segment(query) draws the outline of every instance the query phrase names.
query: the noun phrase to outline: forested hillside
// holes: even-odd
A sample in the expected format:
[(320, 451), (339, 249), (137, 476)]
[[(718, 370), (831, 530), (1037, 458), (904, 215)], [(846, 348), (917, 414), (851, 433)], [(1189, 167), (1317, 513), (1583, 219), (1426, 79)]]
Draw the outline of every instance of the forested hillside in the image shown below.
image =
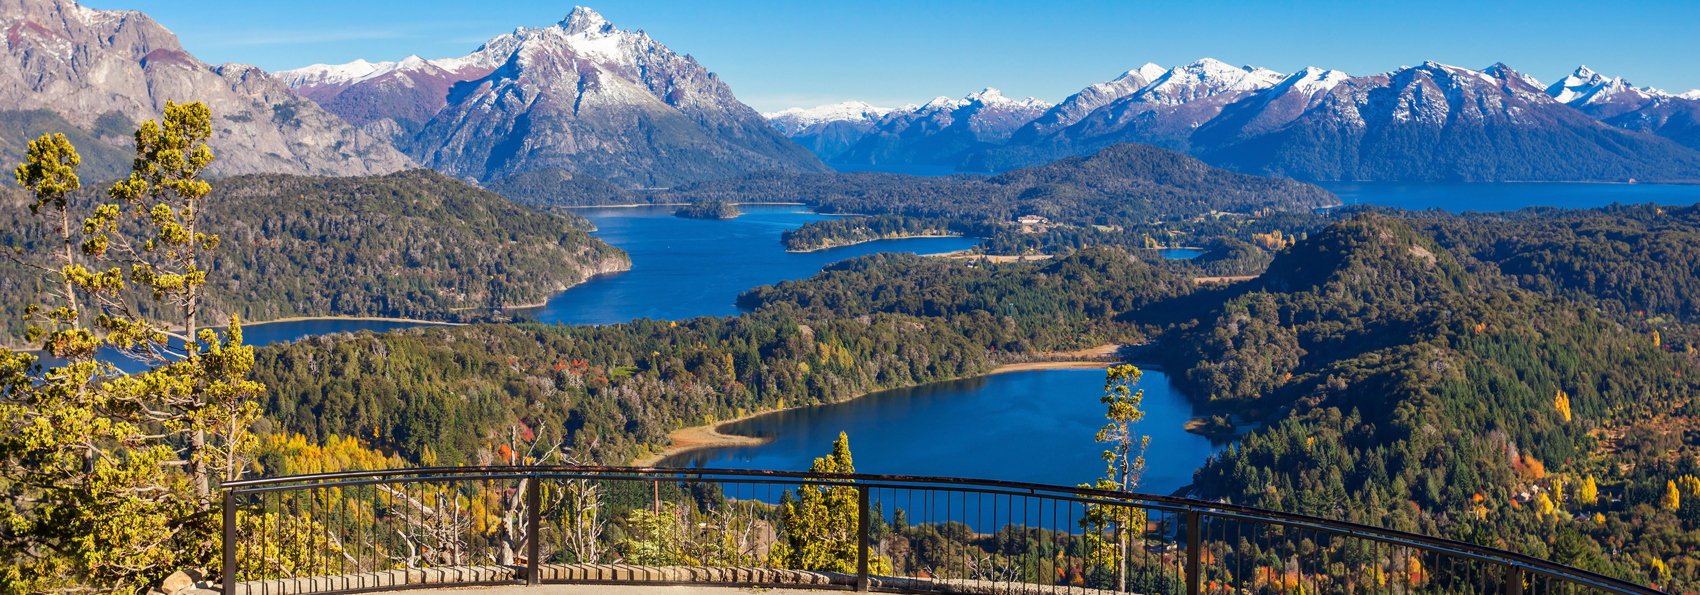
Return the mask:
[(1644, 582), (1659, 579), (1667, 562), (1681, 581), (1695, 581), (1695, 565), (1680, 553), (1697, 528), (1687, 508), (1660, 507), (1667, 483), (1697, 471), (1681, 430), (1698, 408), (1692, 360), (1582, 304), (1504, 285), (1465, 270), (1446, 249), (1400, 221), (1374, 214), (1337, 224), (1282, 253), (1264, 274), (1197, 322), (1183, 321), (1164, 337), (1163, 357), (1198, 402), (1264, 420), (1265, 425), (1198, 471), (1194, 491), (1200, 496), (1435, 534), (1520, 551)]
[(1531, 209), (1509, 213), (1475, 213), (1456, 216), (1437, 212), (1412, 213), (1413, 224), (1450, 250), (1494, 266), (1521, 287), (1555, 295), (1561, 295), (1618, 316), (1636, 319), (1662, 318), (1692, 323), (1700, 321), (1700, 224), (1700, 206), (1616, 205), (1597, 209), (1579, 210)]
[(964, 175), (934, 178), (881, 174), (763, 174), (679, 186), (665, 192), (669, 202), (696, 202), (705, 200), (801, 202), (827, 213), (892, 214), (1006, 221), (1029, 213), (1076, 225), (1132, 223), (1152, 218), (1190, 217), (1212, 211), (1297, 210), (1341, 204), (1335, 196), (1316, 186), (1284, 179), (1250, 176), (1212, 167), (1182, 154), (1145, 145), (1117, 144), (1087, 157), (1072, 157), (1042, 166), (1014, 170), (994, 177)]
[[(603, 326), (482, 325), (409, 329), (388, 333), (321, 337), (258, 350), (254, 378), (269, 387), (263, 407), (274, 431), (302, 433), (322, 442), (336, 435), (359, 436), (417, 463), (425, 456), (442, 464), (475, 463), (481, 445), (505, 440), (513, 429), (527, 436), (542, 426), (564, 432), (577, 453), (610, 464), (622, 464), (667, 446), (669, 430), (771, 409), (844, 400), (871, 391), (984, 373), (993, 367), (991, 352), (940, 320), (893, 315), (799, 322), (792, 312), (774, 311), (763, 314), (669, 322), (647, 320)], [(1000, 324), (988, 315), (984, 323), (991, 335), (1002, 333)]]
[[(236, 313), (251, 322), (299, 316), (369, 316), (453, 320), (488, 312), (489, 308), (539, 302), (593, 274), (629, 268), (629, 257), (588, 234), (589, 222), (575, 214), (542, 214), (430, 170), (417, 169), (379, 177), (343, 178), (276, 175), (240, 176), (215, 180), (204, 225), (223, 240), (209, 274), (207, 308), (217, 318)], [(6, 223), (4, 244), (38, 255), (42, 228), (26, 207), (26, 196), (12, 190), (0, 215)], [(23, 323), (18, 311), (36, 289), (11, 262), (0, 263), (0, 302), (4, 306), (8, 330), (21, 332)], [(86, 188), (83, 203), (91, 205), (100, 188)]]

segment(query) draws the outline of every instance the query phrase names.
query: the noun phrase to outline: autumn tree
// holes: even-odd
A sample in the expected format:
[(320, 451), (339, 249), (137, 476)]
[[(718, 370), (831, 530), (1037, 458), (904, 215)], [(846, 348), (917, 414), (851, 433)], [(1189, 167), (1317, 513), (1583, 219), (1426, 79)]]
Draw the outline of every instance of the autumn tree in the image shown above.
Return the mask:
[[(1095, 439), (1110, 446), (1101, 456), (1106, 463), (1106, 475), (1093, 484), (1083, 484), (1079, 487), (1118, 492), (1132, 492), (1140, 485), (1146, 464), (1145, 454), (1150, 442), (1149, 436), (1136, 435), (1132, 427), (1143, 419), (1144, 412), (1141, 408), (1143, 390), (1134, 390), (1143, 372), (1133, 365), (1120, 365), (1108, 369), (1101, 403), (1107, 406), (1105, 417), (1109, 422), (1096, 433)], [(1130, 540), (1129, 531), (1142, 533), (1146, 522), (1144, 510), (1133, 506), (1090, 505), (1080, 522), (1093, 563), (1109, 565), (1114, 567), (1118, 591), (1126, 591), (1125, 562)], [(1105, 540), (1104, 533), (1110, 533), (1114, 542)]]
[[(206, 142), (212, 126), (205, 105), (169, 103), (161, 121), (147, 120), (136, 133), (134, 173), (108, 193), (115, 202), (98, 206), (86, 218), (74, 215), (80, 157), (62, 134), (31, 141), (26, 159), (15, 171), (17, 182), (35, 196), (31, 209), (55, 239), (48, 255), (7, 254), (42, 279), (44, 303), (28, 305), (30, 327), (25, 337), (53, 360), (24, 352), (0, 351), (0, 468), (8, 505), (0, 511), (0, 592), (137, 591), (180, 568), (206, 568), (214, 564), (220, 519), (212, 508), (212, 482), (238, 479), (249, 464), (256, 439), (247, 431), (259, 413), (252, 398), (264, 388), (245, 378), (254, 361), (252, 348), (243, 345), (240, 324), (233, 316), (224, 335), (199, 327), (200, 294), (206, 280), (200, 254), (216, 248), (219, 238), (199, 232), (195, 223), (210, 188), (199, 176), (214, 157)], [(98, 352), (103, 349), (147, 363), (148, 371), (127, 374)]]
[(1580, 504), (1590, 506), (1596, 504), (1598, 497), (1598, 488), (1594, 477), (1590, 473), (1581, 483), (1579, 487), (1576, 491), (1576, 499)]

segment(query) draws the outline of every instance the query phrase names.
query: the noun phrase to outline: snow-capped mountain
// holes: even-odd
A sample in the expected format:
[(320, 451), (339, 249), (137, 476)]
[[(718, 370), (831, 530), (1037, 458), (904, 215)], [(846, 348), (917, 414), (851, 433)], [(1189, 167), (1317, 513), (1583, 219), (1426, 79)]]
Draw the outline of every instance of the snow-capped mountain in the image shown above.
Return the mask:
[(1700, 90), (1675, 95), (1650, 87), (1636, 87), (1622, 78), (1607, 77), (1582, 65), (1575, 72), (1546, 89), (1555, 99), (1615, 127), (1665, 137), (1687, 147), (1700, 149)]
[(847, 101), (841, 103), (808, 108), (791, 108), (777, 112), (763, 113), (764, 117), (783, 133), (789, 136), (801, 134), (810, 128), (829, 123), (844, 122), (870, 124), (894, 110), (891, 108), (877, 107), (861, 101)]
[[(216, 121), (210, 143), (217, 157), (209, 169), (221, 175), (264, 172), (350, 175), (392, 172), (413, 165), (407, 157), (298, 96), (283, 81), (255, 67), (241, 64), (208, 65), (183, 50), (174, 34), (141, 12), (93, 10), (70, 0), (11, 0), (0, 3), (0, 29), (6, 30), (6, 47), (0, 54), (0, 103), (7, 110), (50, 110), (68, 122), (118, 146), (125, 146), (131, 125), (160, 115), (167, 101), (204, 101)], [(91, 161), (84, 171), (85, 180), (118, 174), (129, 167), (126, 159), (97, 172)], [(125, 152), (117, 147), (101, 147), (82, 142), (84, 155)], [(6, 139), (0, 146), (16, 146)]]
[(1692, 100), (1700, 100), (1700, 89), (1696, 89), (1678, 94), (1677, 97)]
[(1083, 119), (1093, 111), (1137, 92), (1168, 71), (1153, 63), (1147, 63), (1141, 67), (1131, 70), (1112, 80), (1091, 85), (1066, 99), (1012, 135), (1016, 138), (1035, 138), (1069, 126)]
[(1667, 140), (1608, 127), (1549, 96), (1534, 80), (1502, 64), (1479, 70), (1430, 62), (1384, 74), (1341, 80), (1321, 100), (1292, 122), (1271, 130), (1250, 132), (1194, 149), (1204, 160), (1247, 172), (1317, 180), (1571, 180), (1680, 179), (1700, 174), (1700, 153), (1688, 151)]
[(1639, 109), (1655, 98), (1671, 96), (1663, 91), (1649, 87), (1637, 88), (1622, 78), (1607, 77), (1591, 70), (1585, 65), (1580, 67), (1572, 74), (1547, 88), (1546, 92), (1559, 102), (1564, 103), (1598, 118), (1605, 119)]
[(1646, 106), (1608, 121), (1619, 130), (1554, 98), (1537, 80), (1498, 63), (1481, 71), (1431, 62), (1378, 75), (1359, 77), (1312, 67), (1270, 83), (1270, 72), (1256, 68), (1234, 68), (1210, 59), (1171, 70), (1141, 90), (1099, 107), (1073, 124), (1043, 135), (1018, 135), (1009, 143), (966, 156), (958, 168), (971, 171), (1002, 170), (1039, 164), (1071, 155), (1086, 155), (1120, 141), (1151, 144), (1193, 154), (1213, 164), (1246, 172), (1318, 180), (1557, 180), (1700, 179), (1700, 155), (1669, 141), (1688, 144), (1689, 122), (1700, 120), (1687, 106), (1700, 104), (1581, 72), (1553, 88), (1576, 106), (1646, 96)]
[(954, 165), (967, 153), (999, 145), (1006, 141), (1014, 131), (1052, 108), (1052, 104), (1031, 97), (1020, 100), (1006, 99), (998, 89), (987, 88), (958, 99), (940, 96), (923, 105), (906, 105), (891, 111), (872, 123), (869, 129), (842, 151), (832, 152), (835, 147), (820, 147), (829, 162), (862, 164), (921, 164)]
[(1169, 69), (1138, 90), (1097, 108), (1073, 124), (1044, 134), (1021, 138), (1025, 145), (1003, 151), (992, 151), (963, 163), (968, 170), (999, 170), (1041, 163), (1073, 154), (1082, 154), (1120, 142), (1143, 143), (1183, 152), (1190, 151), (1190, 138), (1195, 130), (1218, 116), (1226, 106), (1282, 82), (1286, 76), (1270, 70), (1251, 66), (1235, 67), (1214, 59), (1206, 58)]
[(1192, 63), (1171, 69), (1134, 94), (1129, 101), (1154, 105), (1176, 105), (1227, 93), (1255, 91), (1272, 87), (1284, 79), (1285, 75), (1267, 69), (1248, 66), (1236, 67), (1211, 58), (1205, 58)]
[(1212, 146), (1258, 135), (1278, 129), (1294, 121), (1327, 99), (1332, 90), (1353, 77), (1341, 71), (1308, 67), (1283, 79), (1279, 84), (1226, 105), (1218, 116), (1201, 125), (1189, 138), (1190, 145)]
[(286, 79), (330, 110), (371, 130), (388, 134), (396, 144), (424, 164), (453, 175), (488, 180), (537, 169), (554, 168), (611, 180), (627, 186), (661, 186), (765, 170), (826, 171), (819, 160), (778, 132), (757, 113), (737, 100), (724, 83), (689, 56), (679, 55), (641, 31), (620, 30), (590, 8), (576, 7), (562, 22), (543, 28), (522, 27), (488, 41), (474, 52), (459, 58), (313, 66), (286, 72)]

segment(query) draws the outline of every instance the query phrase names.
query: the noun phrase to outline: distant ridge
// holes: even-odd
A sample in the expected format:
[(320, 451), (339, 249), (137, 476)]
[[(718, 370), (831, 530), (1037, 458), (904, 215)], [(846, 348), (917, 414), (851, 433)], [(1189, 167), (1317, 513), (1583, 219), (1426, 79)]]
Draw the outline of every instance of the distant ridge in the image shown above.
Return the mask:
[[(0, 3), (0, 29), (5, 30), (6, 46), (0, 53), (0, 157), (15, 164), (28, 135), (73, 129), (85, 154), (125, 153), (136, 123), (161, 115), (167, 101), (204, 101), (211, 109), (215, 122), (210, 143), (217, 157), (210, 170), (216, 174), (275, 173), (358, 175), (389, 173), (413, 166), (414, 162), (381, 140), (374, 139), (291, 91), (283, 81), (253, 66), (238, 64), (208, 65), (183, 50), (174, 34), (141, 12), (93, 10), (68, 0), (7, 0)], [(128, 159), (98, 158), (83, 174), (87, 180), (111, 179), (128, 172)]]
[[(909, 126), (896, 135), (873, 124), (819, 124), (805, 131), (785, 130), (830, 162), (953, 165), (960, 171), (993, 172), (1043, 164), (1074, 155), (1087, 155), (1117, 143), (1142, 143), (1191, 154), (1211, 164), (1242, 172), (1310, 180), (1482, 181), (1674, 181), (1700, 178), (1700, 90), (1674, 94), (1601, 75), (1583, 67), (1551, 87), (1501, 64), (1478, 70), (1430, 62), (1378, 75), (1355, 77), (1340, 71), (1312, 67), (1287, 75), (1252, 66), (1237, 67), (1209, 58), (1167, 69), (1149, 63), (1105, 82), (1094, 84), (1020, 125), (1004, 139), (975, 138), (975, 149), (953, 152), (932, 147), (962, 148), (961, 136), (942, 126)], [(881, 118), (893, 121), (903, 107)], [(828, 130), (834, 135), (829, 144), (821, 139)]]

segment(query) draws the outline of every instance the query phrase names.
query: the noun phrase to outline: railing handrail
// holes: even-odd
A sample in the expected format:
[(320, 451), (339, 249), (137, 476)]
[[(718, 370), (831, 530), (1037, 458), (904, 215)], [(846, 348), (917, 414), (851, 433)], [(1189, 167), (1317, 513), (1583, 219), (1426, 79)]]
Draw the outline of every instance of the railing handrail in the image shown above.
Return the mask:
[(907, 488), (944, 485), (975, 492), (987, 488), (1057, 494), (1072, 500), (1153, 503), (1172, 510), (1229, 519), (1291, 526), (1426, 550), (1444, 550), (1448, 553), (1539, 572), (1555, 578), (1615, 591), (1649, 595), (1665, 595), (1663, 592), (1638, 584), (1522, 554), (1459, 541), (1321, 517), (1182, 497), (1002, 480), (857, 473), (824, 473), (742, 469), (547, 465), (496, 465), (370, 470), (282, 476), (226, 482), (221, 490), (235, 494), (385, 483), (382, 479), (405, 475), (409, 481), (472, 479), (566, 478), (579, 479), (681, 480), (723, 477), (802, 480), (794, 483), (852, 485), (881, 488)]

